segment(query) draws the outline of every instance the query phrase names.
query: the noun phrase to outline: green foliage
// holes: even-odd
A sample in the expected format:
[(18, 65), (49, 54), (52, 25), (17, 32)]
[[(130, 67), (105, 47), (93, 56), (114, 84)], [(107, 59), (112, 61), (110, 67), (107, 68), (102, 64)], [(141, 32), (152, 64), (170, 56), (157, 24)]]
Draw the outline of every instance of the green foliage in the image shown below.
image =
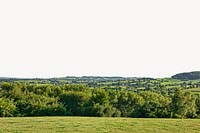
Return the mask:
[(143, 103), (144, 101), (142, 97), (137, 94), (133, 92), (126, 92), (122, 91), (120, 94), (119, 98), (118, 96), (118, 101), (117, 108), (121, 111), (121, 115), (125, 117), (130, 116), (134, 116), (134, 111), (138, 109)]
[(96, 116), (101, 117), (105, 116), (109, 117), (113, 116), (117, 116), (120, 114), (116, 112), (118, 111), (118, 110), (112, 106), (110, 105), (109, 96), (107, 92), (105, 90), (101, 89), (96, 89), (92, 91), (92, 94), (90, 98), (84, 105), (83, 110), (83, 114), (87, 116)]
[(13, 116), (14, 113), (16, 108), (13, 102), (13, 101), (10, 100), (5, 98), (0, 98), (0, 116), (2, 117)]
[(35, 93), (31, 93), (31, 92), (27, 94), (21, 97), (22, 98), (16, 101), (17, 116), (49, 116), (54, 115), (52, 116), (59, 115), (65, 115), (67, 113), (65, 109), (62, 104), (59, 104), (57, 98), (45, 97), (47, 96), (41, 95), (36, 95)]
[(6, 82), (2, 82), (1, 85), (2, 90), (4, 90), (8, 91), (12, 89), (13, 89), (13, 85), (10, 83)]
[(169, 106), (170, 102), (169, 98), (163, 96), (159, 94), (152, 92), (145, 92), (141, 93), (141, 95), (144, 99), (144, 103), (141, 107), (140, 106), (136, 112), (135, 117), (156, 118), (169, 118), (170, 116)]
[(120, 111), (114, 107), (110, 106), (103, 105), (97, 104), (95, 104), (93, 108), (94, 114), (94, 116), (101, 117), (120, 117), (121, 115)]
[(173, 94), (172, 99), (171, 108), (173, 113), (173, 117), (181, 118), (185, 118), (187, 117), (192, 118), (196, 117), (197, 113), (196, 115), (196, 110), (195, 97), (190, 93), (192, 92), (186, 91), (188, 92), (183, 91), (180, 89), (176, 89), (174, 95)]
[(200, 95), (198, 95), (195, 102), (197, 107), (197, 115), (198, 113), (200, 117)]
[(91, 100), (94, 104), (98, 104), (97, 103), (101, 105), (108, 105), (109, 103), (109, 98), (108, 94), (105, 90), (101, 89), (95, 89), (94, 91), (93, 89)]
[[(170, 82), (168, 85), (168, 79), (164, 80), (144, 79), (146, 78), (135, 81), (140, 83), (141, 86), (147, 86), (146, 88), (134, 90), (130, 88), (114, 88), (110, 87), (101, 88), (97, 88), (98, 84), (96, 84), (95, 88), (88, 88), (87, 86), (79, 84), (69, 84), (59, 85), (47, 84), (43, 85), (39, 84), (21, 83), (17, 82), (12, 83), (2, 82), (0, 85), (0, 116), (4, 117), (9, 116), (64, 116), (68, 115), (75, 116), (87, 116), (110, 117), (135, 117), (158, 118), (168, 118), (172, 117), (181, 118), (196, 118), (200, 113), (200, 98), (187, 90), (183, 90), (174, 88), (167, 88), (175, 85)], [(131, 85), (132, 82), (128, 80), (122, 81), (115, 80), (116, 84), (120, 84), (122, 85), (126, 84)], [(198, 82), (185, 82), (184, 84), (186, 88), (193, 85), (198, 87)], [(161, 82), (163, 82), (167, 85), (162, 85)]]
[(89, 95), (90, 94), (81, 92), (73, 91), (68, 91), (70, 92), (66, 92), (62, 94), (59, 96), (60, 100), (59, 100), (62, 104), (63, 102), (63, 104), (68, 112), (72, 115), (78, 116), (82, 115), (82, 110), (83, 104), (89, 99)]

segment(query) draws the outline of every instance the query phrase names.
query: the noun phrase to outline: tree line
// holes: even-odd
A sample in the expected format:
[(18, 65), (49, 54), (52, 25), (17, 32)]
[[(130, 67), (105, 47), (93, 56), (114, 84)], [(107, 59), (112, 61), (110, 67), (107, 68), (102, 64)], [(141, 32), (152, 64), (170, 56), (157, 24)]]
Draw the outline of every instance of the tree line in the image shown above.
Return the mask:
[(192, 71), (194, 72), (189, 72), (179, 73), (172, 76), (172, 78), (176, 79), (185, 80), (183, 81), (191, 80), (195, 80), (200, 79), (200, 71)]
[(79, 84), (72, 85), (68, 84), (62, 85), (54, 85), (50, 84), (46, 85), (42, 85), (22, 83), (16, 83), (2, 82), (0, 85), (0, 117), (8, 117), (39, 116), (84, 116), (107, 117), (123, 117), (146, 118), (196, 118), (200, 117), (200, 95), (193, 95), (190, 91), (185, 91), (179, 88), (174, 90), (169, 93), (161, 93), (150, 90), (144, 90), (136, 92), (125, 90), (121, 90), (105, 88), (98, 88), (92, 89), (86, 86)]

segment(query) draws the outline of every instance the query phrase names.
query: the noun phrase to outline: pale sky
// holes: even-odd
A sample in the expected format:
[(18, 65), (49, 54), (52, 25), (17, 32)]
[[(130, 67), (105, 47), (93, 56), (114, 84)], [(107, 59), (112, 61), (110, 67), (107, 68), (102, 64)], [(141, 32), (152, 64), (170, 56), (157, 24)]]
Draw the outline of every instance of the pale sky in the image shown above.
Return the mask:
[(48, 77), (81, 76), (120, 76), (143, 77), (168, 77), (180, 72), (200, 70), (200, 13), (200, 0), (31, 0), (0, 0), (0, 77), (39, 77), (37, 78)]

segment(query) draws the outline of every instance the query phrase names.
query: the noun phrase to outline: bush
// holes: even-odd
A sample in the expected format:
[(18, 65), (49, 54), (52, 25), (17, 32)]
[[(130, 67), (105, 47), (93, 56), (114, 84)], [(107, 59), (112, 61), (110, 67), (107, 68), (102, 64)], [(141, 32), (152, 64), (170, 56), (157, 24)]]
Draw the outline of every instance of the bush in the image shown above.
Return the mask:
[(13, 102), (14, 101), (8, 100), (10, 99), (0, 98), (0, 115), (1, 117), (14, 116), (14, 111), (15, 113), (16, 108)]

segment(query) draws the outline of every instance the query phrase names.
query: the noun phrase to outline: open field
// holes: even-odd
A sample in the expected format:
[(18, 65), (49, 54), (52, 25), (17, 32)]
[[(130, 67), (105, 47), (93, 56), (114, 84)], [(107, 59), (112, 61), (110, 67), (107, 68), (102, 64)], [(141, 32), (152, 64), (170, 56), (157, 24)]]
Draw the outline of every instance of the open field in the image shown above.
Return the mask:
[(200, 119), (153, 119), (149, 118), (147, 119), (143, 118), (139, 119), (135, 118), (109, 118), (89, 117), (15, 117), (11, 118), (0, 118), (0, 133), (5, 133), (9, 132), (16, 133), (39, 132), (43, 133), (64, 132), (85, 132), (89, 133), (100, 132), (107, 133), (111, 132), (116, 133), (128, 133), (132, 132), (137, 133), (152, 133), (150, 132), (159, 133), (168, 133), (172, 132), (177, 133), (195, 133), (199, 132), (200, 123)]
[(192, 89), (187, 89), (187, 91), (190, 91), (196, 93), (194, 92), (199, 93), (200, 93), (200, 88), (190, 88)]

